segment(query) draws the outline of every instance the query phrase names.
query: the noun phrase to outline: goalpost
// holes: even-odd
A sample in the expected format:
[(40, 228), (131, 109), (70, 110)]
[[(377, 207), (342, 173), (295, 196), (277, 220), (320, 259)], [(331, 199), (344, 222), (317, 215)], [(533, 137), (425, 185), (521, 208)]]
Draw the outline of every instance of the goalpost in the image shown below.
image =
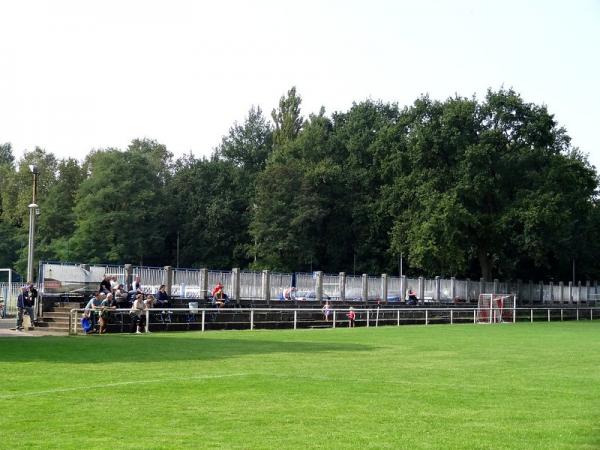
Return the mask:
[(479, 295), (477, 310), (477, 319), (478, 323), (490, 323), (513, 322), (516, 304), (516, 294), (498, 294), (484, 293)]

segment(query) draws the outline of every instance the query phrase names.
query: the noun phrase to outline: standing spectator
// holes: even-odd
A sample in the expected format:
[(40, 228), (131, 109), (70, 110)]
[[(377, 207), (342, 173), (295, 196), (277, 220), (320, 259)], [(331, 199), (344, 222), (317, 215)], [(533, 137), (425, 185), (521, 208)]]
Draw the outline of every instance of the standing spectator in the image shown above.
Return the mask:
[(130, 311), (130, 315), (132, 320), (132, 334), (136, 329), (135, 334), (142, 334), (142, 329), (145, 328), (145, 312), (146, 306), (144, 302), (142, 294), (137, 294), (134, 302)]
[(348, 318), (349, 322), (349, 327), (355, 327), (355, 321), (356, 315), (354, 309), (353, 311), (353, 307), (350, 307), (350, 308), (347, 314), (346, 314)]
[(328, 302), (326, 302), (322, 309), (324, 317), (327, 322), (329, 321), (329, 316), (331, 312), (331, 308)]
[(110, 316), (110, 310), (116, 309), (117, 305), (116, 300), (114, 300), (112, 292), (106, 295), (106, 298), (101, 302), (100, 309), (100, 317), (99, 324), (100, 322), (99, 334), (105, 334), (106, 330)]
[(85, 307), (84, 315), (90, 319), (92, 333), (95, 329), (97, 331), (98, 320), (97, 319), (97, 313), (101, 306), (102, 302), (105, 298), (105, 293), (98, 292), (94, 294)]
[(33, 282), (29, 281), (27, 285), (28, 301), (29, 306), (31, 307), (34, 314), (30, 316), (31, 324), (31, 328), (32, 326), (33, 328), (35, 319), (34, 319), (36, 304), (38, 296), (38, 292)]
[(31, 325), (32, 329), (34, 325), (33, 316), (33, 307), (31, 303), (30, 296), (27, 287), (22, 287), (21, 292), (18, 297), (17, 302), (17, 310), (18, 308), (17, 317), (17, 324), (16, 329), (20, 331), (24, 330), (23, 323), (23, 318), (25, 311), (30, 317)]

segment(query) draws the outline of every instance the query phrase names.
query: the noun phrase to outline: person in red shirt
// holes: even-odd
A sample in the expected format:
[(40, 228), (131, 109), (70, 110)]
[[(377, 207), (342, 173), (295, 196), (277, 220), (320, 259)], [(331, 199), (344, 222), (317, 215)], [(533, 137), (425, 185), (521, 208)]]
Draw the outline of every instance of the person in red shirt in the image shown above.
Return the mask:
[(225, 288), (223, 286), (219, 281), (212, 291), (213, 302), (220, 308), (224, 305), (223, 297), (224, 293), (223, 289)]
[(355, 327), (355, 320), (356, 316), (355, 312), (351, 306), (347, 314), (345, 315), (348, 317), (349, 321), (349, 327)]

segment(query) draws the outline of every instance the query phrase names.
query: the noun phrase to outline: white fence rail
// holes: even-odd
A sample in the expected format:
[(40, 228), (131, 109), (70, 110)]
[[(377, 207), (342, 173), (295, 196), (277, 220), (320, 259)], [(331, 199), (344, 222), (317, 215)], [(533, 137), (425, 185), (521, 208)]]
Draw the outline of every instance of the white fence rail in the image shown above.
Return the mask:
[[(349, 308), (332, 308), (326, 317), (322, 309), (304, 308), (198, 308), (196, 303), (190, 303), (190, 308), (153, 309), (145, 310), (145, 331), (193, 330), (204, 331), (228, 328), (241, 329), (263, 329), (282, 328), (295, 329), (299, 328), (348, 327), (350, 323), (348, 317)], [(491, 323), (481, 319), (481, 308), (357, 308), (353, 310), (356, 316), (355, 326), (373, 327), (396, 325), (468, 324)], [(502, 323), (531, 322), (539, 321), (596, 320), (600, 318), (600, 308), (505, 308), (502, 314)], [(116, 325), (117, 331), (133, 331), (128, 309), (112, 310), (113, 322), (113, 332)], [(85, 309), (71, 309), (69, 317), (69, 334), (78, 334), (83, 332), (80, 321)]]

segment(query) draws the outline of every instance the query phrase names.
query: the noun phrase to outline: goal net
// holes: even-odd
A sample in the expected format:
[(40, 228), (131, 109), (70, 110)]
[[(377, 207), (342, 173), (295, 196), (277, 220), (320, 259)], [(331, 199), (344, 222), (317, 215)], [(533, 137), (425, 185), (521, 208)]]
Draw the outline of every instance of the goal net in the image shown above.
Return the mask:
[(477, 311), (478, 323), (488, 323), (513, 322), (513, 317), (514, 309), (516, 305), (516, 296), (513, 294), (495, 294), (485, 293), (479, 295)]

